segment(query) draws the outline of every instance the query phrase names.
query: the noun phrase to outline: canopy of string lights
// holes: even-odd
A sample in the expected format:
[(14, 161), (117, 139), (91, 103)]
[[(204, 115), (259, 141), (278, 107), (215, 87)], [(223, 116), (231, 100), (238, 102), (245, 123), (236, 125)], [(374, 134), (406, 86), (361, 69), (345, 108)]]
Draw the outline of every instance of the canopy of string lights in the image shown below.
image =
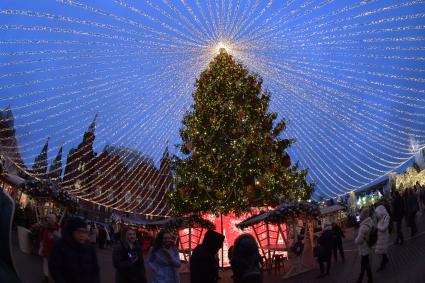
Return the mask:
[(171, 187), (170, 156), (178, 153), (174, 145), (181, 142), (179, 134), (182, 118), (191, 107), (195, 81), (222, 48), (252, 72), (262, 77), (264, 87), (270, 91), (270, 108), (288, 121), (285, 137), (297, 140), (288, 151), (292, 161), (308, 171), (308, 181), (316, 183), (313, 198), (334, 198), (379, 182), (390, 173), (409, 164), (415, 154), (425, 147), (425, 4), (421, 1), (394, 1), (384, 0), (342, 1), (322, 0), (266, 1), (234, 0), (144, 1), (122, 0), (100, 1), (69, 0), (45, 1), (6, 1), (0, 2), (0, 105), (3, 122), (15, 130), (1, 133), (1, 153), (28, 175), (38, 179), (59, 179), (63, 187), (78, 198), (118, 210), (143, 214), (168, 215), (165, 193)]

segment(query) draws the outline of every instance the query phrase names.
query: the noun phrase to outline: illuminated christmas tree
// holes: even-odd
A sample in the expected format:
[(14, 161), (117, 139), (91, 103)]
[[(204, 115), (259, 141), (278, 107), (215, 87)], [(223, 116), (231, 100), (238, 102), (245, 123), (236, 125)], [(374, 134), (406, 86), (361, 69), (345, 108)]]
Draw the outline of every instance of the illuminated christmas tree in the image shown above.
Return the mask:
[(294, 141), (280, 136), (287, 126), (285, 120), (276, 121), (277, 113), (269, 112), (270, 93), (262, 90), (262, 79), (252, 74), (242, 65), (238, 63), (222, 48), (218, 54), (196, 82), (196, 89), (193, 94), (194, 103), (183, 119), (180, 134), (183, 143), (178, 146), (184, 158), (176, 158), (173, 163), (176, 188), (169, 193), (170, 201), (176, 214), (200, 212), (226, 213), (233, 211), (237, 213), (248, 211), (253, 207), (276, 205), (283, 199), (309, 199), (314, 187), (305, 181), (306, 170), (299, 171), (296, 166), (291, 166), (291, 162), (286, 150)]

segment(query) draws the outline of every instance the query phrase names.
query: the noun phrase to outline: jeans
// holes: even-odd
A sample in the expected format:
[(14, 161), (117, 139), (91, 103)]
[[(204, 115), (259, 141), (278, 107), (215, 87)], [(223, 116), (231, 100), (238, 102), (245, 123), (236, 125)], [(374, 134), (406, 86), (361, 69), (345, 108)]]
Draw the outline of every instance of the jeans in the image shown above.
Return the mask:
[(369, 258), (369, 255), (364, 255), (362, 256), (361, 257), (361, 271), (359, 277), (357, 281), (359, 283), (361, 283), (363, 279), (363, 276), (365, 272), (366, 271), (369, 283), (372, 283), (373, 281), (371, 269)]

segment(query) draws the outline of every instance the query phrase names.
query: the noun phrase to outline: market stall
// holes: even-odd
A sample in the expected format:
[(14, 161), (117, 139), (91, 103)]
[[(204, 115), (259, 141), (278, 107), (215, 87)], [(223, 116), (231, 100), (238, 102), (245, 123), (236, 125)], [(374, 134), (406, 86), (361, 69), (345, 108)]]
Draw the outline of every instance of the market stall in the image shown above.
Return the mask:
[[(313, 230), (314, 222), (319, 217), (320, 213), (318, 206), (314, 203), (303, 201), (294, 201), (284, 203), (274, 209), (252, 216), (236, 225), (239, 229), (244, 229), (248, 227), (252, 227), (260, 247), (262, 253), (266, 260), (266, 264), (272, 265), (275, 258), (276, 252), (283, 251), (287, 252), (287, 259), (292, 261), (292, 265), (288, 272), (285, 274), (285, 278), (290, 277), (310, 269), (303, 261), (306, 249), (304, 247), (307, 242), (313, 250)], [(279, 245), (279, 239), (283, 239), (283, 245)], [(265, 232), (258, 232), (265, 227)]]
[(336, 223), (340, 226), (344, 226), (345, 221), (346, 217), (345, 208), (341, 205), (338, 204), (329, 206), (321, 207), (320, 210), (320, 219), (323, 226), (326, 223)]
[(211, 221), (203, 219), (200, 215), (191, 215), (180, 217), (170, 218), (154, 221), (152, 221), (147, 225), (150, 229), (158, 231), (160, 229), (164, 229), (175, 232), (177, 238), (178, 248), (180, 252), (181, 259), (186, 262), (188, 262), (192, 253), (194, 248), (201, 243), (202, 238), (206, 230), (210, 229), (215, 230), (215, 225)]

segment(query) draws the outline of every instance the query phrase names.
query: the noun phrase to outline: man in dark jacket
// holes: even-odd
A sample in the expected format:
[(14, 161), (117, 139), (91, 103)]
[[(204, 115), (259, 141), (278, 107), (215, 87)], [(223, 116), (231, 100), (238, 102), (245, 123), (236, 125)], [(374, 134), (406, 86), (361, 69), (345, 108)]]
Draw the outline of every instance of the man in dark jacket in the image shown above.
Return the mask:
[(103, 225), (99, 225), (99, 237), (98, 235), (99, 241), (99, 247), (100, 249), (104, 249), (106, 242), (107, 238), (106, 234), (107, 235), (105, 228)]
[(402, 225), (402, 220), (404, 216), (404, 204), (403, 200), (398, 191), (394, 191), (392, 194), (392, 199), (393, 197), (391, 210), (392, 212), (392, 220), (397, 223), (396, 224), (396, 234), (397, 232), (396, 239), (393, 245), (402, 245), (404, 241), (404, 239), (401, 227)]
[[(320, 274), (317, 278), (321, 278), (327, 275), (329, 275), (331, 263), (331, 258), (334, 239), (333, 230), (332, 232), (331, 226), (330, 224), (326, 224), (323, 231), (321, 236), (318, 239), (318, 243), (321, 248), (321, 251), (319, 255), (318, 254), (318, 259), (320, 267)], [(325, 261), (327, 264), (326, 274), (324, 270), (324, 265)]]
[(116, 283), (147, 283), (146, 275), (142, 251), (140, 246), (137, 240), (135, 230), (130, 229), (125, 232), (125, 239), (116, 246), (113, 251), (113, 264), (116, 270)]
[(203, 243), (195, 248), (190, 260), (190, 283), (216, 283), (218, 280), (218, 275), (219, 265), (216, 259), (216, 255), (222, 246), (225, 237), (221, 234), (211, 230), (208, 230), (205, 235)]
[(61, 238), (55, 244), (49, 258), (49, 269), (52, 277), (55, 283), (100, 283), (100, 278), (99, 267), (96, 252), (94, 247), (88, 243), (88, 235), (87, 224), (80, 218), (75, 217), (68, 219)]
[(417, 231), (416, 220), (416, 214), (419, 210), (419, 206), (416, 195), (415, 194), (410, 187), (407, 190), (407, 196), (406, 200), (407, 204), (406, 211), (407, 221), (408, 225), (411, 229), (411, 234), (412, 238), (416, 233)]
[(337, 250), (339, 250), (340, 255), (343, 261), (345, 260), (343, 247), (342, 244), (342, 238), (344, 238), (345, 237), (343, 232), (341, 228), (334, 222), (332, 224), (332, 229), (334, 238), (333, 249), (333, 253), (335, 261), (336, 263), (337, 261)]
[(14, 202), (6, 192), (0, 186), (0, 282), (17, 283), (21, 282), (18, 277), (13, 263), (10, 244), (11, 242), (11, 235), (12, 221), (14, 209)]

